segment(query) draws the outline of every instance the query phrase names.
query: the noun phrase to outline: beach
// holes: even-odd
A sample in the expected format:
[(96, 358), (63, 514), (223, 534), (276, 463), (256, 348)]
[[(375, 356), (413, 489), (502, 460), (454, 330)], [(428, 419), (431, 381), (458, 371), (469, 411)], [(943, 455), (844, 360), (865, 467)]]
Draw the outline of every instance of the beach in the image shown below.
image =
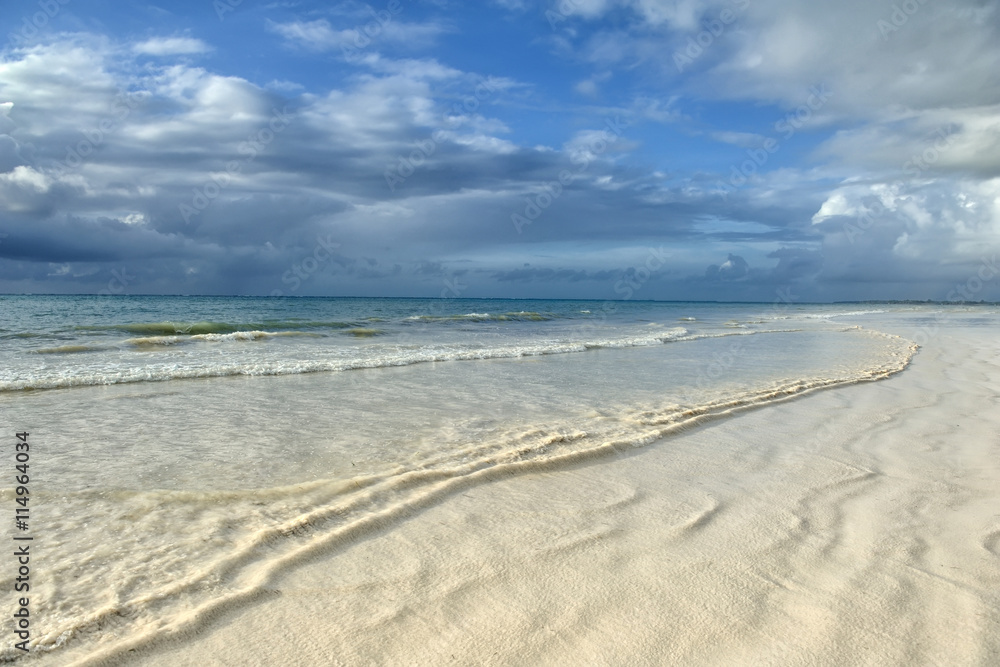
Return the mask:
[[(39, 571), (63, 611), (63, 638), (40, 643), (24, 664), (380, 664), (780, 664), (784, 665), (995, 664), (1000, 654), (1000, 428), (995, 408), (1000, 380), (995, 308), (810, 308), (747, 320), (770, 332), (780, 316), (791, 333), (760, 333), (511, 359), (464, 361), (367, 371), (401, 386), (426, 382), (425, 369), (443, 386), (456, 386), (472, 364), (488, 363), (473, 376), (507, 393), (439, 395), (427, 405), (462, 399), (485, 410), (462, 428), (435, 426), (435, 446), (410, 453), (407, 466), (374, 457), (363, 474), (335, 480), (274, 478), (281, 486), (247, 471), (244, 490), (204, 489), (206, 476), (167, 466), (174, 490), (84, 490), (62, 511), (91, 507), (90, 530), (121, 531), (101, 541), (72, 524), (64, 548), (89, 565)], [(221, 378), (102, 386), (96, 396), (108, 405), (159, 406), (210, 389), (226, 411), (256, 379)], [(554, 387), (566, 387), (583, 362), (591, 369), (626, 368), (628, 378), (617, 389), (599, 374), (585, 382), (616, 396), (604, 406), (593, 404), (547, 433), (537, 420), (573, 411), (573, 402), (543, 400)], [(734, 357), (715, 356), (729, 370), (727, 382), (709, 388), (698, 383), (705, 359), (694, 366), (685, 392), (677, 375), (640, 372), (657, 360), (679, 369), (690, 345), (716, 345), (720, 340)], [(513, 389), (524, 384), (537, 405), (521, 415), (535, 430), (509, 427), (512, 407), (496, 408), (496, 423), (482, 424), (486, 406), (527, 401)], [(794, 383), (774, 381), (764, 370), (779, 361), (771, 346), (732, 348), (732, 340), (776, 341), (783, 378), (794, 364), (801, 376)], [(793, 341), (843, 342), (838, 359), (854, 354), (858, 365), (834, 362), (809, 345), (797, 357)], [(651, 408), (658, 383), (678, 400), (702, 400), (695, 410), (673, 401)], [(85, 395), (80, 387), (30, 393), (34, 401)], [(111, 583), (110, 596), (97, 606), (86, 596)], [(330, 373), (315, 373), (287, 380), (329, 383)], [(362, 379), (354, 379), (351, 391), (371, 401)], [(491, 438), (447, 453), (474, 434)], [(296, 398), (296, 383), (269, 392)], [(843, 372), (815, 376), (812, 363)], [(334, 465), (337, 451), (310, 459)], [(84, 572), (94, 583), (69, 585)]]
[(489, 666), (494, 667), (1000, 667), (1000, 0), (799, 2), (784, 0), (631, 0), (125, 3), (39, 0), (4, 5), (0, 58), (0, 530), (0, 664), (21, 667)]
[[(266, 598), (150, 653), (147, 665), (195, 665), (213, 656), (222, 664), (571, 664), (991, 665), (1000, 660), (1000, 431), (997, 406), (1000, 345), (992, 332), (944, 324), (904, 373), (887, 380), (834, 389), (743, 414), (608, 460), (485, 484), (450, 497), (391, 528), (309, 558), (302, 566), (270, 583)], [(918, 329), (904, 326), (897, 333), (918, 337)]]

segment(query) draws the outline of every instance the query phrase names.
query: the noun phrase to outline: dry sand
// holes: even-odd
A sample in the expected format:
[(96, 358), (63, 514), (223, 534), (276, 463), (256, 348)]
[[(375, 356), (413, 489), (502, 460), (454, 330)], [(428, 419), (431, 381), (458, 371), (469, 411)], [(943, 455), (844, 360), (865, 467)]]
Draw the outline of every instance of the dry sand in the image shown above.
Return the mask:
[[(325, 551), (271, 583), (266, 594), (245, 607), (218, 616), (197, 630), (128, 654), (127, 665), (430, 665), (453, 664), (541, 665), (999, 665), (1000, 656), (1000, 342), (990, 329), (945, 328), (921, 350), (908, 370), (887, 380), (843, 387), (742, 414), (619, 456), (548, 473), (524, 475), (468, 489), (366, 538)], [(913, 335), (899, 326), (888, 331)]]

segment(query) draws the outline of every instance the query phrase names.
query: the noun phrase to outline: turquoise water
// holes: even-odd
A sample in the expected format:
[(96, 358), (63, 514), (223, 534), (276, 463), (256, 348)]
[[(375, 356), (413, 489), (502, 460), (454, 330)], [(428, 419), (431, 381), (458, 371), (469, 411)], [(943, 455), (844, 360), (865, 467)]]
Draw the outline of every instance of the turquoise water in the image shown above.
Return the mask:
[(10, 425), (46, 436), (53, 443), (48, 466), (62, 488), (209, 490), (257, 489), (402, 469), (476, 445), (499, 450), (515, 446), (519, 434), (540, 429), (600, 433), (622, 427), (633, 414), (701, 404), (790, 384), (810, 384), (838, 378), (867, 378), (874, 370), (896, 362), (901, 345), (851, 323), (886, 311), (874, 307), (628, 302), (299, 298), (0, 296), (0, 409)]
[[(39, 560), (35, 640), (58, 664), (60, 652), (154, 637), (182, 618), (194, 623), (218, 600), (251, 593), (301, 549), (362, 524), (494, 471), (530, 470), (658, 442), (686, 424), (823, 387), (884, 377), (903, 368), (914, 351), (911, 342), (870, 329), (871, 318), (920, 315), (920, 307), (887, 306), (556, 301), (49, 296), (0, 296), (0, 419), (8, 432), (31, 432), (34, 528), (45, 541), (46, 559)], [(9, 488), (0, 502), (13, 506)]]
[(581, 352), (592, 349), (653, 346), (676, 340), (690, 341), (711, 336), (785, 329), (789, 316), (811, 324), (865, 309), (821, 306), (695, 304), (640, 302), (532, 301), (453, 299), (331, 299), (178, 297), (0, 296), (0, 392), (6, 391), (242, 375), (276, 375), (397, 366), (433, 361), (510, 358)]

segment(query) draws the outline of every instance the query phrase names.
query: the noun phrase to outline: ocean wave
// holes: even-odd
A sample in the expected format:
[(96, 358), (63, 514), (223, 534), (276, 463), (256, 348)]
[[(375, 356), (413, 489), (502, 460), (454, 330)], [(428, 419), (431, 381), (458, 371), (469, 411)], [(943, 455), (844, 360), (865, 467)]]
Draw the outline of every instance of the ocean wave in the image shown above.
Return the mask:
[(268, 331), (252, 330), (248, 331), (238, 331), (230, 333), (213, 333), (197, 334), (186, 336), (171, 335), (163, 336), (150, 336), (125, 339), (124, 343), (131, 346), (142, 347), (171, 346), (194, 341), (227, 342), (252, 341), (277, 337), (322, 337), (322, 335), (313, 332), (291, 331), (268, 332)]
[(759, 330), (742, 329), (716, 333), (704, 333), (682, 337), (678, 340), (692, 340), (720, 338), (735, 336), (750, 336), (762, 334), (797, 333), (803, 331), (802, 329), (773, 329)]
[(532, 321), (549, 321), (557, 318), (555, 314), (545, 314), (532, 311), (520, 311), (494, 314), (488, 313), (474, 313), (443, 315), (416, 315), (405, 318), (405, 321), (415, 322), (477, 322)]
[(884, 310), (859, 310), (855, 311), (834, 312), (826, 313), (795, 313), (784, 315), (777, 315), (766, 318), (772, 320), (804, 319), (827, 320), (832, 318), (854, 316), (874, 314), (879, 314), (889, 312)]
[(107, 346), (85, 345), (66, 345), (49, 348), (42, 348), (29, 351), (34, 354), (69, 354), (101, 351), (109, 348)]
[(355, 327), (356, 323), (339, 321), (312, 321), (297, 319), (289, 320), (265, 320), (259, 323), (236, 323), (207, 321), (195, 322), (168, 321), (148, 323), (125, 323), (105, 325), (81, 325), (73, 328), (78, 331), (103, 332), (112, 332), (116, 331), (149, 336), (160, 336), (222, 334), (267, 330), (326, 329), (343, 329)]
[[(681, 327), (634, 336), (585, 340), (544, 340), (521, 344), (486, 346), (438, 345), (430, 347), (383, 346), (376, 351), (362, 351), (359, 356), (322, 360), (256, 360), (183, 367), (173, 364), (148, 364), (124, 368), (118, 367), (95, 372), (90, 368), (71, 370), (69, 374), (6, 380), (0, 380), (0, 392), (117, 384), (235, 376), (273, 376), (395, 367), (431, 362), (464, 361), (519, 358), (587, 352), (592, 350), (642, 347), (738, 335), (758, 335), (774, 333), (789, 333), (797, 330), (743, 331), (706, 334), (693, 334)], [(248, 340), (252, 339), (205, 334), (205, 340)], [(281, 332), (240, 332), (268, 336), (289, 335)]]
[(842, 317), (884, 313), (888, 311), (882, 310), (859, 310), (857, 311), (853, 311), (833, 313), (818, 313), (801, 315), (801, 317), (808, 319), (828, 319), (838, 317)]
[[(192, 321), (173, 321), (117, 323), (94, 325), (80, 325), (72, 327), (71, 331), (105, 334), (120, 332), (144, 339), (151, 339), (158, 336), (193, 336), (213, 334), (236, 334), (252, 331), (264, 331), (273, 332), (291, 330), (345, 330), (369, 328), (372, 323), (386, 321), (380, 317), (364, 317), (351, 321), (306, 320), (299, 318), (272, 320), (263, 320), (259, 322)], [(538, 322), (556, 319), (557, 315), (530, 311), (500, 313), (474, 312), (462, 314), (436, 315), (416, 315), (404, 318), (402, 323), (517, 322)], [(24, 333), (10, 335), (14, 337), (33, 337), (37, 334)], [(161, 342), (145, 344), (166, 344)]]
[(19, 332), (15, 333), (4, 333), (0, 338), (7, 339), (19, 339), (42, 338), (51, 337), (51, 334), (46, 334), (31, 332)]
[(188, 338), (179, 336), (150, 336), (125, 339), (124, 343), (130, 345), (139, 347), (146, 346), (165, 346), (174, 345), (188, 340)]
[(270, 338), (287, 337), (300, 337), (321, 338), (321, 335), (313, 332), (293, 331), (283, 331), (273, 332), (254, 330), (249, 331), (238, 331), (226, 334), (202, 334), (191, 336), (192, 339), (216, 342), (243, 341), (252, 341)]
[(355, 337), (363, 338), (372, 337), (385, 333), (381, 330), (370, 328), (359, 327), (346, 330), (345, 333), (346, 333)]

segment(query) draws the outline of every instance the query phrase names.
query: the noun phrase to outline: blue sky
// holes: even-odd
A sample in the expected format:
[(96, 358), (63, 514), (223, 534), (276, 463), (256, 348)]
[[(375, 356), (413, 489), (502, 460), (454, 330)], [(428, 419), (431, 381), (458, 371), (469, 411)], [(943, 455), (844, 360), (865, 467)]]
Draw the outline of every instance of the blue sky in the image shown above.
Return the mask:
[(927, 299), (1000, 300), (996, 259), (1000, 231), (1000, 8), (983, 0), (813, 3), (784, 0), (499, 0), (477, 3), (406, 0), (334, 3), (210, 0), (157, 4), (63, 0), (8, 5), (0, 22), (0, 281), (2, 292), (619, 298), (770, 301), (785, 293), (802, 300)]

